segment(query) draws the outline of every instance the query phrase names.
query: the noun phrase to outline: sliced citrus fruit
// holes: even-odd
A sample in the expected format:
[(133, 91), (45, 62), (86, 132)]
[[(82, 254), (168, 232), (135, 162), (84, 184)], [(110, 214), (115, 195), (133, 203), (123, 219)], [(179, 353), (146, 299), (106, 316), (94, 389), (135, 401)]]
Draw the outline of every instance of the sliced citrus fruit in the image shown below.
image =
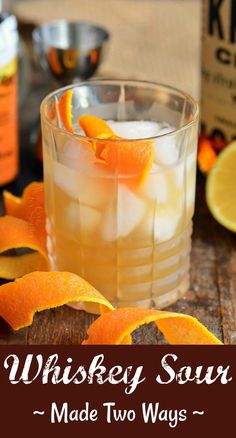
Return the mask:
[[(6, 215), (0, 218), (0, 277), (7, 279), (14, 279), (26, 274), (34, 270), (49, 270), (49, 263), (46, 250), (43, 243), (38, 238), (33, 227), (30, 223), (18, 218)], [(13, 251), (18, 249), (18, 252)]]
[(218, 156), (214, 166), (207, 176), (206, 191), (206, 198), (208, 206), (212, 214), (219, 223), (231, 231), (236, 232), (236, 189), (235, 191), (236, 183), (236, 141), (234, 141), (223, 150)]
[(28, 185), (24, 190), (21, 198), (16, 197), (5, 191), (3, 194), (4, 204), (7, 214), (18, 218), (23, 219), (31, 224), (34, 228), (36, 232), (39, 241), (43, 243), (44, 246), (46, 246), (45, 212), (44, 199), (44, 183), (37, 182), (33, 182)]
[(75, 274), (64, 272), (33, 272), (25, 276), (12, 282), (0, 286), (0, 316), (6, 320), (11, 327), (15, 330), (28, 326), (32, 323), (35, 312), (57, 307), (75, 301), (90, 302), (94, 302), (104, 306), (108, 309), (113, 309), (113, 307), (97, 290), (84, 280)]
[(66, 130), (70, 132), (73, 132), (72, 119), (72, 104), (73, 90), (68, 90), (64, 93), (63, 93), (59, 100), (58, 106), (61, 119)]
[(148, 309), (134, 308), (122, 308), (102, 314), (99, 318), (92, 323), (88, 330), (88, 339), (83, 342), (84, 345), (105, 344), (132, 344), (131, 333), (137, 328), (144, 324), (155, 322), (158, 328), (163, 334), (166, 340), (171, 344), (221, 344), (221, 342), (203, 325), (195, 318), (189, 315), (175, 313)]
[[(80, 126), (84, 131), (86, 135), (98, 139), (98, 141), (95, 146), (96, 148), (96, 156), (105, 162), (108, 167), (119, 175), (140, 175), (148, 172), (152, 164), (154, 157), (154, 152), (152, 146), (151, 141), (143, 140), (138, 141), (126, 140), (124, 138), (117, 136), (107, 124), (105, 121), (95, 116), (86, 115), (88, 116), (81, 116), (78, 122)], [(108, 140), (120, 140), (118, 141), (110, 141)], [(99, 139), (105, 141), (99, 142)]]

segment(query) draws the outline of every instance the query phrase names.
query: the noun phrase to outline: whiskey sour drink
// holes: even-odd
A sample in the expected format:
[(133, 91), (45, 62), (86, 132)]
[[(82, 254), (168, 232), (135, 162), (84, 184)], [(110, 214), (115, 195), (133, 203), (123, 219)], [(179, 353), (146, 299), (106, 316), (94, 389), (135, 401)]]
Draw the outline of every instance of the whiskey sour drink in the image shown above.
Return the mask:
[[(47, 243), (52, 270), (71, 271), (83, 277), (100, 291), (115, 307), (134, 306), (163, 308), (178, 299), (188, 290), (192, 225), (195, 197), (196, 158), (198, 130), (198, 106), (190, 96), (170, 87), (145, 82), (131, 81), (93, 81), (61, 89), (45, 98), (41, 107), (47, 225), (48, 239)], [(69, 90), (70, 99), (64, 102), (63, 114), (60, 107)], [(84, 309), (95, 312), (98, 310), (86, 304)], [(65, 119), (65, 110), (70, 112), (69, 119)], [(76, 303), (76, 307), (83, 307)]]

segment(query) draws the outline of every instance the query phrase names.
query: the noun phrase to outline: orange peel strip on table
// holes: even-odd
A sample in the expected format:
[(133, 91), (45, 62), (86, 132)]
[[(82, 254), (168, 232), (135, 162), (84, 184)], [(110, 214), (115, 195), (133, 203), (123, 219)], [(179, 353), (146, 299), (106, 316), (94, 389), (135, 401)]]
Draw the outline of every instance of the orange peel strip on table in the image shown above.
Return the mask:
[(5, 210), (8, 215), (13, 216), (14, 216), (14, 213), (17, 208), (21, 203), (22, 201), (21, 197), (16, 196), (6, 190), (4, 190), (3, 193), (3, 201)]
[[(49, 270), (49, 261), (43, 242), (42, 244), (36, 235), (33, 227), (30, 223), (15, 217), (7, 215), (0, 217), (0, 277), (8, 280), (17, 278), (30, 272), (37, 270)], [(24, 251), (19, 254), (19, 250), (23, 249)], [(18, 250), (18, 254), (15, 252), (12, 250)]]
[(123, 308), (102, 314), (99, 318), (92, 323), (88, 330), (88, 339), (83, 342), (84, 345), (109, 344), (113, 345), (128, 344), (132, 344), (131, 333), (140, 326), (151, 322), (155, 322), (158, 328), (162, 333), (169, 344), (189, 344), (193, 345), (200, 344), (221, 344), (221, 342), (203, 325), (195, 318), (189, 315), (181, 314), (170, 312), (147, 309), (133, 308)]
[(14, 281), (0, 286), (0, 316), (6, 320), (11, 327), (15, 330), (28, 326), (33, 322), (34, 313), (44, 310), (61, 306), (75, 301), (84, 302), (93, 302), (101, 305), (110, 311), (113, 307), (96, 289), (83, 279), (75, 274), (67, 272), (33, 272)]
[(44, 191), (44, 183), (40, 182), (32, 182), (25, 188), (23, 192), (22, 197), (17, 197), (6, 191), (3, 192), (3, 196), (4, 206), (7, 214), (14, 217), (22, 219), (30, 223), (35, 230), (39, 241), (46, 247), (46, 233), (45, 224), (46, 218), (45, 214)]

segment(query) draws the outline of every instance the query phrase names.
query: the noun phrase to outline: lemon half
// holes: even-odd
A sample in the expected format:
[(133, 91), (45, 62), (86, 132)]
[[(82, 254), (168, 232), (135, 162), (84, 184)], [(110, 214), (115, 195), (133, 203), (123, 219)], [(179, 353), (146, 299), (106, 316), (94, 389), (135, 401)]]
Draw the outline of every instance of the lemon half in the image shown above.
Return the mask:
[(207, 204), (214, 218), (222, 225), (231, 231), (236, 232), (236, 139), (222, 151), (218, 157), (214, 166), (207, 176), (206, 189), (206, 196)]

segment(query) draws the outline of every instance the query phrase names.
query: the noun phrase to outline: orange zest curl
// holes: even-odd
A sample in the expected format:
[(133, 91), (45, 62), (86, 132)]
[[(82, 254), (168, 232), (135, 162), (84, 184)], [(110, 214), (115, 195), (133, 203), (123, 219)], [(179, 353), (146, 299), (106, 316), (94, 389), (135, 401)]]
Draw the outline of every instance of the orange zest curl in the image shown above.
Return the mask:
[(87, 302), (93, 302), (104, 306), (108, 309), (113, 309), (113, 306), (92, 286), (83, 279), (74, 274), (66, 272), (33, 272), (14, 281), (0, 286), (0, 316), (4, 318), (13, 329), (16, 330), (30, 325), (33, 321), (34, 314), (40, 311), (61, 306), (68, 303), (76, 301)]
[(175, 313), (148, 309), (134, 308), (124, 308), (113, 311), (104, 313), (88, 328), (88, 339), (83, 342), (84, 345), (109, 344), (116, 345), (132, 343), (131, 333), (140, 326), (151, 322), (155, 322), (158, 328), (163, 334), (168, 343), (173, 344), (221, 344), (221, 342), (196, 319), (189, 315)]
[(65, 129), (70, 132), (73, 132), (72, 119), (72, 104), (73, 90), (68, 90), (60, 97), (58, 105), (61, 120), (63, 124)]
[(0, 217), (0, 277), (10, 280), (20, 277), (34, 270), (49, 270), (49, 263), (47, 253), (45, 247), (39, 240), (32, 225), (27, 221), (14, 217), (6, 215), (7, 216)]
[(38, 239), (46, 248), (46, 237), (45, 220), (46, 222), (44, 199), (44, 183), (40, 182), (32, 182), (24, 189), (22, 197), (17, 197), (6, 191), (3, 192), (3, 196), (4, 206), (7, 214), (24, 220), (30, 223), (37, 233)]
[(98, 139), (95, 142), (95, 150), (96, 156), (106, 164), (108, 168), (119, 175), (128, 176), (142, 176), (141, 180), (139, 178), (139, 182), (143, 180), (150, 169), (154, 159), (154, 153), (151, 141), (143, 140), (138, 141), (132, 140), (128, 141), (123, 138), (116, 135), (105, 121), (95, 116), (87, 115), (80, 117), (78, 122), (80, 127), (82, 128), (86, 135)]

